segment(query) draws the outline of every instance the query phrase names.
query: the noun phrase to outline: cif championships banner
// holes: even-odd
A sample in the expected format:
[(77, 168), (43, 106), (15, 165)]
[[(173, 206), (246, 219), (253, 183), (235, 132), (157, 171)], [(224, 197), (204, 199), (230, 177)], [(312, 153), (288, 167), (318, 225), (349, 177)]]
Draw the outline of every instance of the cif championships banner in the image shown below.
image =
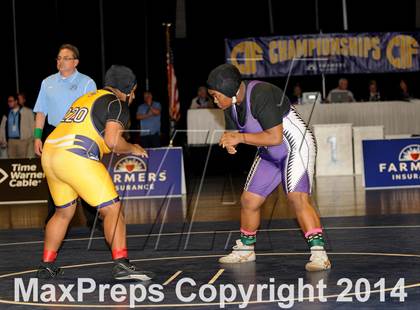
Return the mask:
[(375, 140), (363, 140), (364, 175), (366, 189), (409, 187), (420, 187), (420, 138), (415, 138), (411, 139)]
[(419, 71), (419, 50), (420, 33), (376, 33), (328, 34), (261, 37), (238, 39), (225, 39), (225, 46), (226, 62), (236, 65), (244, 77), (254, 78), (259, 77), (272, 77), (288, 75), (290, 70), (292, 75), (313, 75), (323, 73), (327, 74), (399, 72)]
[(45, 202), (48, 196), (47, 191), (47, 183), (41, 165), (39, 157), (32, 159), (0, 159), (0, 204), (21, 202)]
[(173, 147), (169, 148), (165, 148), (147, 149), (149, 157), (145, 158), (128, 154), (124, 155), (109, 154), (103, 157), (103, 161), (111, 175), (118, 193), (122, 199), (139, 198), (164, 197), (173, 197), (180, 196), (186, 193), (182, 151), (182, 147)]

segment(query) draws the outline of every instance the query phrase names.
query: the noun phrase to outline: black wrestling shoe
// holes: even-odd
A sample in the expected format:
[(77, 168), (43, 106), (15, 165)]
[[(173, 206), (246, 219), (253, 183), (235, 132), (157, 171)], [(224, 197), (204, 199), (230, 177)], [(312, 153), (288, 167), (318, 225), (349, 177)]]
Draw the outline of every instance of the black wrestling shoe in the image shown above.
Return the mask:
[(63, 274), (63, 270), (61, 268), (57, 267), (55, 263), (53, 262), (41, 262), (41, 264), (38, 269), (37, 274), (37, 278), (42, 279), (52, 279), (57, 277), (58, 276)]
[(121, 258), (121, 259), (114, 260), (114, 266), (112, 272), (114, 279), (119, 280), (132, 280), (147, 281), (151, 280), (154, 276), (155, 275), (151, 272), (147, 271), (141, 271), (137, 270), (136, 266), (129, 262), (129, 260), (125, 258)]

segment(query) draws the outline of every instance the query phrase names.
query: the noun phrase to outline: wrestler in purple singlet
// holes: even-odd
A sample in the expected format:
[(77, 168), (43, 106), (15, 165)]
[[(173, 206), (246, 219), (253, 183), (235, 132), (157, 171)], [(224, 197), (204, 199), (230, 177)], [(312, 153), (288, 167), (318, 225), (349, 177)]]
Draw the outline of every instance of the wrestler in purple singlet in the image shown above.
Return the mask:
[[(283, 143), (275, 146), (259, 147), (257, 156), (251, 169), (245, 186), (245, 190), (259, 195), (265, 197), (269, 195), (281, 182), (286, 193), (293, 192), (304, 192), (310, 194), (313, 175), (314, 163), (316, 152), (315, 140), (311, 132), (307, 129), (306, 125), (293, 108), (289, 108), (283, 117)], [(253, 133), (262, 132), (263, 128), (258, 121), (251, 113), (251, 93), (256, 85), (264, 82), (256, 81), (252, 81), (247, 84), (245, 101), (246, 107), (245, 123), (242, 126), (239, 121), (235, 103), (232, 105), (231, 116), (240, 132), (247, 133)], [(303, 143), (302, 140), (305, 135)], [(302, 145), (301, 149), (298, 148)]]

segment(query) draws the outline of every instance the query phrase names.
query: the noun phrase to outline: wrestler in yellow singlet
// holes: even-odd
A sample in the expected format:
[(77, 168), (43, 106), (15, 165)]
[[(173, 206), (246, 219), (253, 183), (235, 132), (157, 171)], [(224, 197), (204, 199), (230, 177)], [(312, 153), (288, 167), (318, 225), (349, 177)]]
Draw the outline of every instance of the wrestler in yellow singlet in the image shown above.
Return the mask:
[(102, 136), (106, 121), (113, 120), (119, 122), (125, 127), (130, 119), (128, 109), (123, 109), (122, 104), (111, 91), (99, 90), (84, 95), (74, 102), (59, 125), (49, 136), (45, 142), (42, 157), (42, 164), (54, 202), (59, 209), (73, 204), (79, 195), (91, 205), (100, 208), (118, 200), (118, 196), (111, 178), (106, 168), (100, 161), (103, 155), (110, 152)]
[(104, 154), (113, 151), (120, 154), (129, 153), (140, 156), (147, 156), (146, 151), (138, 145), (128, 143), (122, 136), (122, 132), (128, 125), (130, 116), (128, 106), (133, 100), (137, 85), (135, 76), (131, 69), (123, 66), (113, 65), (107, 72), (105, 76), (105, 88), (82, 96), (74, 102), (61, 122), (46, 140), (42, 152), (41, 161), (53, 199), (57, 208), (56, 212), (48, 222), (45, 229), (45, 237), (43, 258), (37, 274), (39, 278), (54, 278), (62, 273), (55, 263), (58, 252), (76, 208), (76, 199), (80, 196), (92, 206), (97, 207), (99, 213), (103, 218), (105, 238), (111, 250), (114, 266), (112, 272), (114, 279), (118, 280), (135, 279), (144, 281), (149, 280), (154, 276), (150, 272), (138, 270), (128, 259), (125, 221), (118, 195), (111, 178), (106, 168), (100, 161)]

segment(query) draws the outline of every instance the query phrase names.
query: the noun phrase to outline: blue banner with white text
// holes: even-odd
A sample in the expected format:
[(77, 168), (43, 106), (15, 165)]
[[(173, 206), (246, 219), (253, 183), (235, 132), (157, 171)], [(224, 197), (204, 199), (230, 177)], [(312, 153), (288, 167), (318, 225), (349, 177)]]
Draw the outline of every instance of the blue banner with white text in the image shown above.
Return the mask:
[(104, 156), (103, 161), (111, 175), (117, 191), (122, 199), (133, 198), (173, 197), (185, 194), (185, 180), (183, 166), (182, 147), (165, 148), (147, 149), (148, 157), (146, 158), (129, 154), (118, 155), (113, 153)]
[(388, 33), (343, 33), (263, 37), (259, 37), (225, 40), (225, 48), (226, 62), (234, 64), (240, 71), (244, 78), (273, 77), (292, 75), (341, 74), (364, 73), (403, 72), (419, 71), (419, 51), (420, 33), (410, 33), (390, 32)]
[(410, 139), (373, 140), (362, 140), (363, 146), (364, 171), (365, 185), (366, 189), (409, 187), (420, 187), (420, 138), (414, 138)]

